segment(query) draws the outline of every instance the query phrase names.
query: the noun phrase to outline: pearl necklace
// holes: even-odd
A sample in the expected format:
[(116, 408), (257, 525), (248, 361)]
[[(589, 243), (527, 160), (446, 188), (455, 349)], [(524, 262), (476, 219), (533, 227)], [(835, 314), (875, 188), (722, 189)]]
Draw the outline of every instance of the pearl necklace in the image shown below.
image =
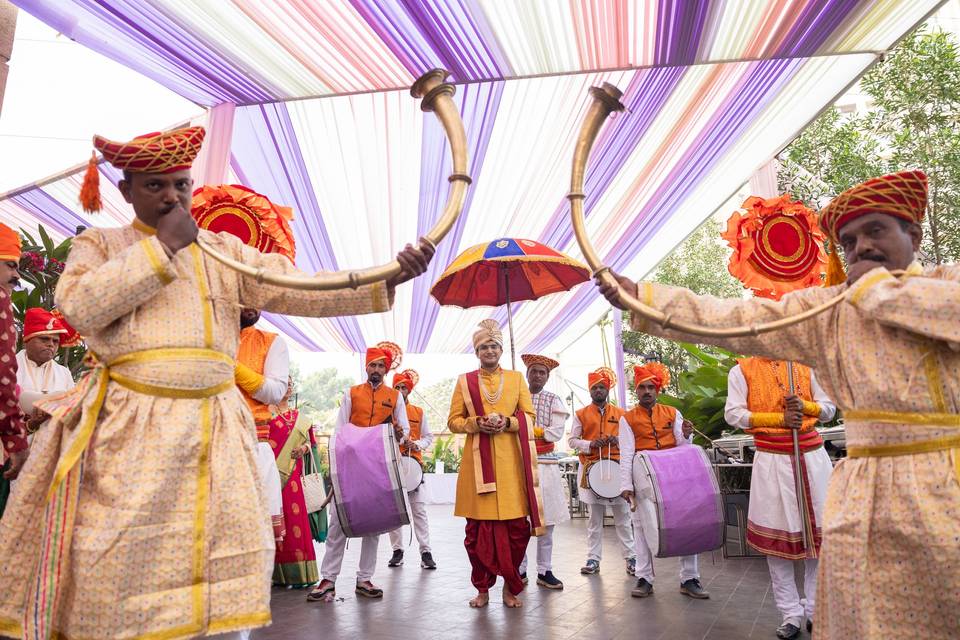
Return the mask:
[(502, 368), (499, 375), (499, 386), (496, 392), (493, 394), (488, 393), (484, 385), (480, 384), (480, 389), (483, 396), (489, 405), (496, 405), (500, 400), (502, 396), (504, 387), (504, 377)]

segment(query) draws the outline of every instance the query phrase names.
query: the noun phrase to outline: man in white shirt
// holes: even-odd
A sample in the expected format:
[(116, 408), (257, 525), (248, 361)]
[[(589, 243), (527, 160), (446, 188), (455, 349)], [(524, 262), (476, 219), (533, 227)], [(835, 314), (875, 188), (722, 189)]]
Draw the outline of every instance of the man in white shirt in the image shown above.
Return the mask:
[[(410, 430), (408, 438), (400, 443), (400, 451), (401, 455), (414, 459), (422, 466), (423, 451), (428, 450), (434, 439), (423, 408), (410, 403), (409, 396), (420, 379), (418, 373), (410, 368), (393, 375), (392, 387), (402, 395), (406, 409)], [(413, 521), (413, 528), (418, 542), (421, 559), (421, 569), (435, 570), (436, 566), (430, 545), (428, 520), (422, 493), (417, 486), (408, 491)], [(388, 533), (393, 551), (388, 567), (397, 567), (403, 565), (403, 526)]]
[(33, 433), (49, 416), (41, 411), (32, 409), (32, 402), (36, 400), (40, 394), (53, 394), (70, 390), (75, 386), (71, 371), (54, 360), (59, 350), (61, 338), (69, 332), (58, 318), (45, 309), (37, 307), (26, 310), (24, 318), (23, 341), (23, 349), (16, 354), (17, 366), (17, 382), (20, 387), (21, 406), (28, 417), (27, 424), (28, 432)]
[[(693, 425), (674, 408), (657, 402), (660, 391), (669, 384), (670, 377), (669, 370), (660, 362), (651, 362), (641, 366), (634, 366), (634, 382), (638, 400), (638, 404), (620, 418), (619, 442), (620, 446), (620, 475), (622, 496), (629, 501), (634, 500), (633, 463), (636, 451), (665, 449), (692, 444)], [(633, 512), (637, 559), (636, 574), (638, 581), (630, 594), (634, 597), (647, 597), (653, 594), (653, 557), (643, 530), (644, 525), (639, 509)], [(680, 557), (680, 593), (696, 599), (708, 599), (709, 594), (699, 582), (698, 560), (696, 555)]]
[[(791, 640), (799, 635), (805, 617), (810, 631), (814, 612), (823, 511), (832, 465), (815, 424), (832, 420), (837, 408), (819, 385), (812, 369), (798, 363), (755, 357), (740, 359), (728, 374), (728, 394), (725, 409), (725, 422), (753, 434), (756, 447), (753, 463), (747, 529), (747, 543), (766, 555), (776, 603), (783, 619), (776, 636), (784, 640)], [(793, 464), (792, 431), (797, 429), (804, 472), (801, 482), (807, 497), (807, 518), (800, 518)], [(801, 602), (794, 576), (795, 560), (804, 560), (804, 598)], [(807, 530), (808, 549), (803, 546), (803, 527)]]

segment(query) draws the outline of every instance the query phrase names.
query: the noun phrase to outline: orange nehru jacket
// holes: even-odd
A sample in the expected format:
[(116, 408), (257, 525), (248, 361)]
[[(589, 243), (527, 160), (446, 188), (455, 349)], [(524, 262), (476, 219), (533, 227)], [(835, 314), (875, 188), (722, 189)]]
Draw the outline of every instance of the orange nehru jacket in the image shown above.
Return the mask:
[(639, 405), (630, 410), (624, 416), (633, 433), (635, 441), (635, 447), (637, 451), (644, 450), (667, 449), (677, 446), (674, 429), (677, 413), (676, 408), (657, 403), (650, 412)]
[[(619, 432), (619, 418), (624, 415), (624, 411), (618, 407), (608, 403), (602, 416), (600, 410), (592, 403), (575, 412), (582, 426), (582, 432), (581, 439), (591, 441), (603, 436), (617, 436)], [(601, 449), (591, 449), (589, 454), (579, 453), (580, 464), (584, 465), (599, 460), (601, 456)], [(619, 461), (619, 447), (613, 446), (610, 452), (610, 459)], [(603, 456), (607, 457), (607, 447), (603, 447)]]
[(351, 408), (350, 423), (364, 427), (375, 426), (389, 422), (398, 403), (399, 392), (383, 383), (375, 391), (370, 383), (363, 383), (350, 388)]
[[(241, 336), (237, 357), (238, 369), (247, 368), (246, 375), (240, 376), (244, 380), (249, 380), (249, 384), (244, 383), (238, 385), (254, 417), (255, 422), (259, 428), (267, 425), (273, 416), (267, 405), (256, 400), (251, 396), (263, 383), (264, 365), (271, 346), (276, 338), (276, 334), (262, 331), (253, 327), (247, 327), (241, 331)], [(269, 433), (269, 428), (264, 429), (258, 428), (258, 440), (266, 440)]]
[[(789, 381), (786, 362), (769, 360), (764, 358), (746, 358), (738, 360), (748, 388), (747, 407), (751, 411), (750, 425), (750, 433), (788, 435), (791, 431), (784, 426), (784, 398), (789, 394)], [(804, 402), (802, 426), (800, 433), (812, 432), (819, 418), (820, 408), (813, 400), (810, 368), (798, 363), (793, 363), (793, 373), (795, 394)]]
[[(410, 404), (405, 404), (410, 429), (409, 434), (409, 440), (414, 441), (419, 440), (421, 436), (421, 428), (423, 416), (423, 409)], [(401, 448), (401, 454), (411, 456), (418, 460), (422, 465), (422, 451), (418, 450), (411, 450), (409, 445), (404, 444)]]

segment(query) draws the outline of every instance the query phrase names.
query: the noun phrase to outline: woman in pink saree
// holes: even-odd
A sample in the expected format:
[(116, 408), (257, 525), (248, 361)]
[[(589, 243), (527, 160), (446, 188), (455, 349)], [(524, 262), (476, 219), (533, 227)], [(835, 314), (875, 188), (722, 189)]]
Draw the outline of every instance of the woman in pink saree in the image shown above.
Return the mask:
[(301, 588), (315, 583), (319, 580), (311, 529), (302, 488), (302, 478), (304, 458), (315, 444), (312, 429), (308, 421), (300, 416), (298, 410), (289, 408), (288, 400), (294, 388), (291, 380), (286, 396), (276, 408), (270, 426), (269, 442), (275, 454), (282, 485), (283, 514), (287, 532), (282, 541), (277, 543), (273, 576), (273, 584)]

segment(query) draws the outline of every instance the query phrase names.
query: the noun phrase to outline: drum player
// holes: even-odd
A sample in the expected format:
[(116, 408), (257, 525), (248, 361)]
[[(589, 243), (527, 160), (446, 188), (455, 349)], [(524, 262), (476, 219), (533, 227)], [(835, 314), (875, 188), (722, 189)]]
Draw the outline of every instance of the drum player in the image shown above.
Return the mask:
[[(691, 444), (693, 424), (687, 420), (674, 408), (657, 402), (660, 391), (669, 384), (670, 376), (669, 371), (661, 362), (651, 362), (634, 368), (634, 383), (639, 403), (620, 418), (619, 429), (621, 494), (629, 503), (634, 503), (633, 463), (636, 451), (666, 449)], [(646, 597), (653, 594), (653, 558), (644, 533), (644, 524), (639, 510), (633, 509), (633, 520), (637, 559), (636, 574), (638, 580), (630, 595), (636, 597)], [(680, 592), (692, 598), (703, 599), (709, 598), (709, 592), (704, 590), (699, 580), (698, 560), (696, 555), (680, 557)]]
[[(367, 382), (351, 387), (344, 396), (335, 426), (338, 430), (345, 424), (351, 424), (361, 427), (373, 427), (388, 423), (393, 424), (400, 441), (409, 436), (409, 425), (403, 397), (396, 389), (384, 384), (384, 379), (393, 362), (400, 354), (393, 349), (393, 343), (381, 343), (367, 349), (365, 358)], [(341, 525), (335, 504), (329, 504), (329, 526), (324, 555), (320, 571), (322, 579), (306, 598), (311, 601), (319, 601), (335, 594), (335, 582), (341, 568), (347, 539)], [(379, 535), (363, 536), (355, 590), (361, 597), (380, 598), (384, 592), (370, 581), (375, 571)]]
[[(412, 368), (394, 374), (391, 386), (403, 396), (410, 428), (409, 436), (400, 445), (401, 455), (408, 456), (416, 460), (422, 465), (422, 452), (430, 447), (434, 438), (427, 423), (426, 416), (422, 408), (409, 403), (409, 396), (419, 379), (418, 374)], [(435, 571), (436, 565), (430, 548), (428, 520), (422, 494), (418, 487), (408, 492), (413, 520), (413, 528), (418, 542), (421, 559), (421, 568)], [(402, 565), (404, 556), (402, 526), (390, 532), (389, 537), (394, 552), (388, 563), (388, 567), (398, 567)]]
[[(597, 495), (588, 485), (588, 476), (591, 466), (605, 460), (617, 463), (620, 456), (617, 439), (620, 419), (624, 410), (608, 402), (610, 389), (616, 384), (616, 377), (611, 369), (604, 367), (587, 374), (592, 403), (575, 412), (568, 444), (579, 452), (578, 492), (580, 501), (588, 505), (589, 515), (587, 530), (588, 555), (585, 566), (581, 568), (581, 574), (588, 575), (599, 573), (602, 554), (602, 540), (603, 522), (606, 506), (611, 506), (617, 535), (625, 561), (627, 575), (634, 575), (636, 564), (633, 533), (628, 503), (616, 496), (611, 500), (606, 500)], [(618, 472), (612, 474), (612, 481), (617, 482)]]

